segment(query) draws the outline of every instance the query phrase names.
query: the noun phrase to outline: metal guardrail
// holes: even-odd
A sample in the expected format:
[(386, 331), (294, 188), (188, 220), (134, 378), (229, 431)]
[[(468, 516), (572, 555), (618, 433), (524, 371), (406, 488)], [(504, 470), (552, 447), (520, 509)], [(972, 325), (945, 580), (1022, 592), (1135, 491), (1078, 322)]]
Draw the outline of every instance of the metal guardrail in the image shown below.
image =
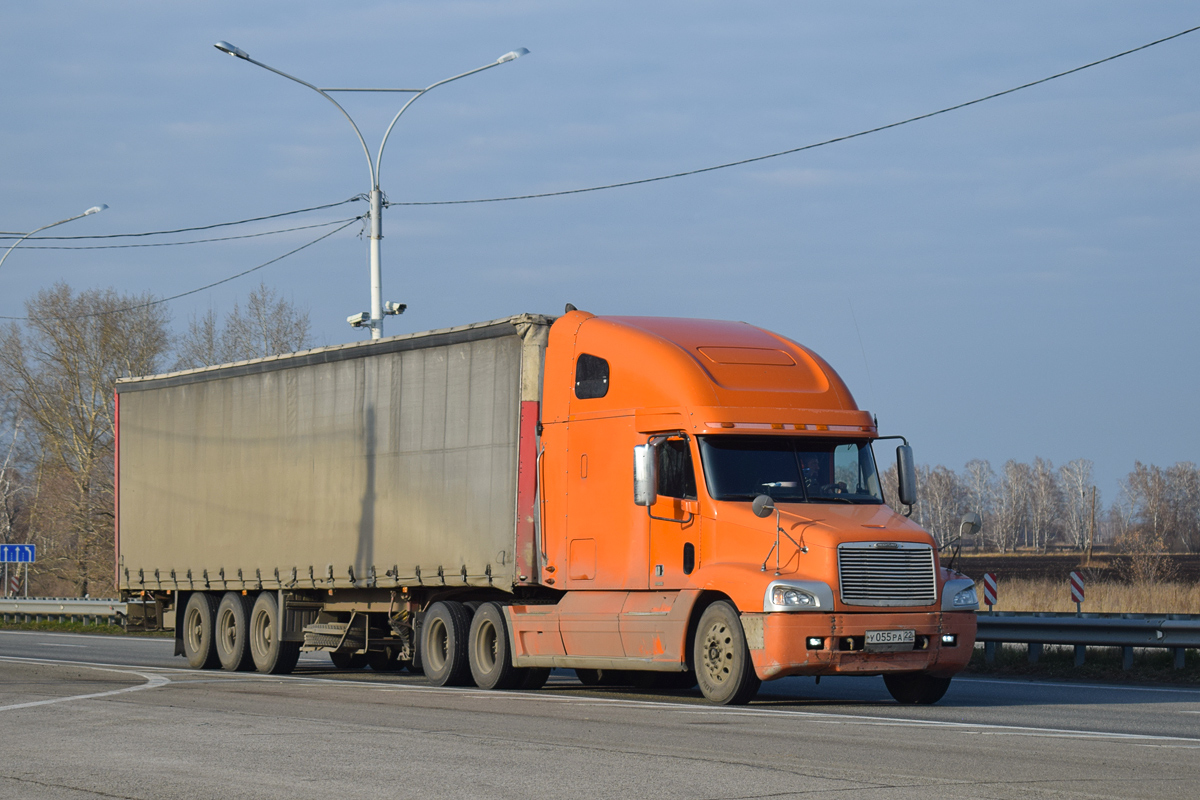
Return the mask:
[(120, 624), (127, 617), (127, 603), (113, 599), (54, 598), (1, 598), (0, 603), (0, 617), (5, 622), (26, 622), (40, 620), (67, 621), (100, 624), (106, 622), (110, 624)]
[(995, 646), (1002, 643), (1023, 643), (1028, 645), (1030, 663), (1036, 663), (1045, 644), (1073, 645), (1075, 649), (1075, 664), (1080, 667), (1084, 662), (1087, 647), (1122, 647), (1124, 670), (1132, 669), (1133, 648), (1164, 648), (1173, 650), (1175, 668), (1183, 669), (1186, 649), (1200, 648), (1200, 615), (1136, 614), (1087, 614), (1023, 612), (979, 612), (977, 640), (985, 643), (985, 658), (989, 664), (994, 660)]

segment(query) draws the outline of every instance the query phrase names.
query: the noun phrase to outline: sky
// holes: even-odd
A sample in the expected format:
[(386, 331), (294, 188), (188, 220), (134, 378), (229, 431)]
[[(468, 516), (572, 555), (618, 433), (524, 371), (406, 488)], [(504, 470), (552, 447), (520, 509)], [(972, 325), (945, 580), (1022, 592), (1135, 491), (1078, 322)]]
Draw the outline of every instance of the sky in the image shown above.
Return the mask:
[[(383, 213), (383, 297), (410, 307), (385, 323), (389, 336), (528, 312), (560, 314), (566, 302), (598, 314), (683, 316), (747, 321), (793, 338), (826, 357), (887, 434), (907, 435), (920, 462), (961, 469), (967, 460), (1091, 459), (1104, 501), (1134, 464), (1200, 461), (1197, 248), (1200, 237), (1200, 36), (1198, 32), (1055, 81), (921, 122), (800, 153), (675, 180), (563, 197), (470, 205), (392, 206)], [(1200, 25), (1195, 3), (717, 2), (313, 2), (96, 2), (4, 3), (0, 23), (0, 231), (23, 233), (105, 202), (110, 209), (47, 231), (44, 235), (97, 236), (209, 225), (343, 201), (370, 190), (366, 157), (347, 120), (315, 92), (212, 48), (225, 39), (266, 64), (322, 87), (417, 88), (487, 63), (519, 46), (530, 55), (429, 92), (404, 113), (384, 151), (380, 184), (391, 203), (473, 199), (565, 190), (674, 173), (789, 149), (912, 117), (1048, 76)], [(166, 297), (212, 283), (276, 258), (334, 229), (337, 225), (229, 241), (169, 247), (15, 251), (0, 269), (0, 316), (20, 316), (30, 295), (57, 282)], [(209, 308), (223, 314), (261, 281), (309, 312), (318, 346), (363, 339), (344, 319), (369, 307), (369, 278), (363, 222), (251, 274), (169, 303), (176, 331)], [(322, 211), (172, 237), (46, 242), (41, 245), (131, 244), (262, 233), (353, 218), (367, 211), (361, 200)], [(374, 153), (405, 95), (337, 94)]]

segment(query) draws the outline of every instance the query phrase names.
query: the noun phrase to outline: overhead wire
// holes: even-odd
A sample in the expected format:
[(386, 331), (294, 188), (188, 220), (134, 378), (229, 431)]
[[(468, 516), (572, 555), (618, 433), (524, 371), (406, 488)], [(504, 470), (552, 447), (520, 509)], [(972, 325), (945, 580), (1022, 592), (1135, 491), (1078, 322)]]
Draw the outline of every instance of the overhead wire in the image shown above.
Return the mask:
[[(337, 207), (348, 203), (366, 200), (365, 195), (359, 194), (345, 200), (306, 208), (228, 222), (158, 231), (102, 235), (50, 236), (32, 237), (29, 241), (48, 240), (78, 240), (99, 239), (132, 238), (175, 234), (208, 230), (279, 218), (314, 211)], [(0, 239), (23, 236), (23, 233), (1, 232)]]
[(477, 199), (433, 201), (398, 201), (387, 204), (399, 206), (428, 206), (474, 204), (534, 199), (578, 194), (639, 185), (706, 173), (767, 160), (839, 143), (910, 124), (1008, 95), (1092, 68), (1161, 44), (1200, 30), (1200, 25), (1086, 64), (994, 93), (895, 122), (780, 151), (730, 162), (652, 177), (581, 188), (539, 193)]
[[(350, 220), (340, 227), (325, 233), (321, 236), (303, 245), (258, 265), (222, 279), (187, 291), (141, 303), (134, 304), (126, 307), (84, 314), (72, 314), (70, 319), (88, 318), (126, 312), (163, 304), (211, 289), (269, 266), (310, 247), (350, 226), (362, 217), (357, 217)], [(27, 316), (0, 316), (2, 320), (29, 321)]]
[(31, 246), (21, 245), (16, 249), (23, 250), (86, 250), (164, 247), (239, 240), (280, 234), (326, 227), (366, 218), (361, 215), (355, 217), (283, 229), (278, 229), (250, 234), (172, 242), (162, 242), (127, 244), (111, 245), (49, 245)]

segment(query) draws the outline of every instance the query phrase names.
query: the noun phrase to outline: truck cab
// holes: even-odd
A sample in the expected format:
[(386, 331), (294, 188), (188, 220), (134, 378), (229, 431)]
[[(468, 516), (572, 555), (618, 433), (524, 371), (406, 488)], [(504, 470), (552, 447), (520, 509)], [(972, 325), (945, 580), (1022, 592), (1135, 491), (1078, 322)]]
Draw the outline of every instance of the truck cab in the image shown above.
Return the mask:
[(745, 702), (761, 681), (793, 675), (884, 675), (893, 694), (905, 702), (933, 702), (966, 664), (974, 645), (976, 603), (973, 582), (941, 568), (933, 537), (887, 505), (872, 445), (879, 437), (872, 415), (860, 409), (836, 372), (814, 352), (777, 334), (743, 323), (659, 318), (601, 317), (572, 310), (553, 324), (546, 353), (538, 469), (538, 530), (541, 584), (566, 592), (549, 615), (536, 605), (510, 607), (514, 660), (520, 664), (618, 670), (692, 670), (706, 696), (718, 702)]

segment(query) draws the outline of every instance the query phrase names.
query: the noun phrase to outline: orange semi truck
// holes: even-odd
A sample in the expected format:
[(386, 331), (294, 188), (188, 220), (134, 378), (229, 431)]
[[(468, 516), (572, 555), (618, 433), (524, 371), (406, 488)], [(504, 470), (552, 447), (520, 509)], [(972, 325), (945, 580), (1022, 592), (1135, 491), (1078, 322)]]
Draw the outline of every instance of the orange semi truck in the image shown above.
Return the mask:
[[(943, 567), (931, 535), (887, 506), (871, 444), (882, 438), (827, 362), (800, 344), (749, 324), (702, 320), (596, 316), (571, 307), (558, 319), (533, 315), (118, 382), (117, 579), (124, 598), (157, 605), (176, 632), (176, 651), (194, 667), (290, 673), (303, 651), (328, 651), (335, 667), (422, 671), (431, 683), (500, 689), (541, 687), (552, 668), (572, 668), (585, 684), (692, 687), (720, 705), (749, 702), (762, 681), (797, 675), (882, 675), (892, 696), (901, 703), (935, 703), (973, 652), (978, 606), (973, 581)], [(916, 485), (908, 443), (897, 448), (900, 502), (911, 505)]]

